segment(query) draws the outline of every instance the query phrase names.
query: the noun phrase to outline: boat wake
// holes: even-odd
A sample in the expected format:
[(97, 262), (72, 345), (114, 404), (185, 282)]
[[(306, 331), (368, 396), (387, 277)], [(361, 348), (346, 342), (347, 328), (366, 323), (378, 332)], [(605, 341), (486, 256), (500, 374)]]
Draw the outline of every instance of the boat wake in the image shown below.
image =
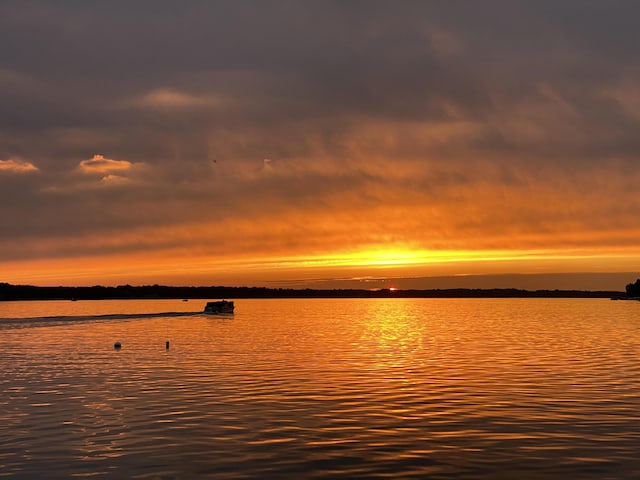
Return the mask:
[(211, 317), (201, 312), (177, 312), (143, 313), (112, 314), (90, 315), (54, 316), (17, 318), (0, 318), (0, 330), (6, 328), (20, 328), (40, 326), (48, 326), (80, 322), (124, 320), (152, 318), (181, 317), (192, 317), (196, 316), (205, 317)]

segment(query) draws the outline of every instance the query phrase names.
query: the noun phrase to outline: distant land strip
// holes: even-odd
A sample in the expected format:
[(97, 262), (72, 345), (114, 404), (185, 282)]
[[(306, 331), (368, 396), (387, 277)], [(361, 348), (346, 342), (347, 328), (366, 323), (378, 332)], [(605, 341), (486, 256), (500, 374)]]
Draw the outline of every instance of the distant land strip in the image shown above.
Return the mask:
[(625, 298), (626, 294), (621, 291), (542, 290), (525, 290), (512, 288), (484, 289), (453, 288), (449, 289), (409, 289), (405, 290), (383, 289), (370, 290), (362, 289), (303, 289), (252, 287), (202, 286), (172, 286), (150, 285), (139, 286), (123, 285), (114, 287), (102, 286), (83, 287), (14, 285), (7, 283), (0, 283), (0, 301), (31, 300), (97, 300), (120, 299), (205, 299), (216, 298), (239, 299), (262, 298)]

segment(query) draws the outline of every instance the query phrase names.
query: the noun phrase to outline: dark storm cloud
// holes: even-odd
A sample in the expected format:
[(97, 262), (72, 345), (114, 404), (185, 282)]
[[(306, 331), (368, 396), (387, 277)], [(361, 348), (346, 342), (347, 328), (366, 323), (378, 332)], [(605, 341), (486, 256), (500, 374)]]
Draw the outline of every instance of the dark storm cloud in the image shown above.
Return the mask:
[(586, 90), (619, 81), (633, 62), (634, 14), (637, 9), (631, 2), (607, 6), (584, 2), (489, 2), (450, 2), (446, 3), (394, 2), (148, 2), (91, 4), (84, 2), (6, 2), (3, 8), (1, 57), (8, 75), (32, 76), (34, 85), (3, 108), (14, 112), (13, 122), (33, 126), (104, 125), (109, 127), (145, 120), (113, 107), (124, 99), (142, 97), (161, 87), (204, 97), (208, 94), (225, 95), (241, 103), (240, 115), (222, 108), (201, 116), (179, 112), (166, 113), (176, 123), (186, 122), (197, 128), (269, 120), (278, 122), (347, 114), (440, 121), (456, 114), (482, 119), (496, 108), (493, 93), (500, 92), (508, 103), (535, 94), (539, 83), (550, 83), (578, 109), (591, 106), (578, 104)]
[[(0, 13), (0, 157), (7, 172), (20, 168), (6, 162), (16, 158), (37, 170), (37, 175), (0, 174), (4, 240), (75, 234), (241, 216), (258, 219), (290, 212), (296, 205), (319, 211), (345, 205), (358, 209), (389, 203), (401, 208), (423, 204), (439, 206), (495, 187), (517, 197), (551, 193), (538, 187), (549, 184), (568, 194), (611, 193), (613, 188), (633, 189), (624, 180), (638, 177), (640, 97), (636, 46), (640, 35), (635, 24), (640, 8), (635, 2), (549, 1), (434, 2), (412, 1), (174, 1), (105, 2), (20, 0), (1, 2)], [(497, 228), (510, 223), (510, 211), (480, 219)], [(524, 204), (532, 219), (549, 215), (549, 209)], [(593, 176), (616, 172), (610, 185), (594, 185)], [(83, 166), (106, 166), (105, 171), (94, 175), (82, 170)], [(571, 212), (586, 223), (591, 210)], [(470, 216), (459, 220), (467, 226), (479, 220)], [(16, 243), (5, 255), (18, 255)], [(587, 173), (575, 179), (575, 168)]]

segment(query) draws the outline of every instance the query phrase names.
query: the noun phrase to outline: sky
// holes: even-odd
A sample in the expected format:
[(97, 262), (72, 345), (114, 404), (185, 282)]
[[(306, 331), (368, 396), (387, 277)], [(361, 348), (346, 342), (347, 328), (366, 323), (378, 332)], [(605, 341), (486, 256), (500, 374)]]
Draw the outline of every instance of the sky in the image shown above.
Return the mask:
[(0, 281), (19, 284), (51, 285), (138, 284), (288, 286), (389, 286), (400, 279), (461, 279), (473, 286), (495, 287), (491, 279), (541, 278), (552, 288), (620, 289), (640, 275), (640, 64), (638, 57), (640, 3), (632, 1), (405, 1), (349, 0), (111, 1), (107, 2), (2, 0), (0, 8)]

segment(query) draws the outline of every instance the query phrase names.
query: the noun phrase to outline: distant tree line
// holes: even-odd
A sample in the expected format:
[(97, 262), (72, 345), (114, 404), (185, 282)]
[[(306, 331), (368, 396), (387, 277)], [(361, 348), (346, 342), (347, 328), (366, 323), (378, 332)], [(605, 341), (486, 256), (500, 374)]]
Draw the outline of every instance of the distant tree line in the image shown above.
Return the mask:
[[(465, 289), (393, 290), (389, 289), (371, 290), (349, 289), (292, 289), (257, 287), (195, 286), (174, 286), (148, 285), (140, 286), (122, 285), (114, 287), (97, 286), (83, 287), (67, 287), (63, 286), (47, 287), (0, 283), (0, 301), (19, 300), (94, 300), (117, 299), (169, 299), (260, 298), (597, 298), (620, 297), (623, 293), (607, 291), (551, 290), (540, 290), (532, 291), (517, 289)], [(630, 289), (637, 293), (632, 296), (640, 296), (640, 278), (636, 283), (627, 286), (627, 295), (631, 296)]]

